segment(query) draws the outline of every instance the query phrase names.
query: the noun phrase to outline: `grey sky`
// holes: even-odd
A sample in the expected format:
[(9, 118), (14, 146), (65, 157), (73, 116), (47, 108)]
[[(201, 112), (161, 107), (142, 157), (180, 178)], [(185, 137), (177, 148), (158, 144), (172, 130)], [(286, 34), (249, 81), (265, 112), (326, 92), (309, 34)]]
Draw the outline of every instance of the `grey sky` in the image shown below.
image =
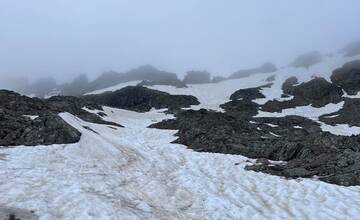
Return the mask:
[(228, 74), (242, 68), (252, 67), (267, 61), (280, 65), (289, 63), (297, 54), (311, 50), (333, 51), (350, 41), (360, 39), (360, 30), (358, 22), (360, 21), (360, 0), (224, 0), (220, 1), (210, 0), (53, 0), (18, 0), (0, 0), (0, 74), (39, 76), (51, 75), (63, 80), (67, 80), (82, 72), (94, 76), (106, 70), (124, 71), (142, 64), (152, 64), (159, 68), (181, 74), (190, 69), (206, 69), (215, 74)]

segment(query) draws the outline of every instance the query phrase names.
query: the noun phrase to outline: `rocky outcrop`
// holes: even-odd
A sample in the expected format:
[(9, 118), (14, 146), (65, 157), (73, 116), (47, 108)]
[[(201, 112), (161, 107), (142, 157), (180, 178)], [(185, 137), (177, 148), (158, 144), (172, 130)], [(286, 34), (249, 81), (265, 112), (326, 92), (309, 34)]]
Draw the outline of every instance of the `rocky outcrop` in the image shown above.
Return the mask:
[(258, 110), (260, 106), (260, 105), (252, 101), (248, 98), (244, 98), (246, 99), (237, 100), (233, 100), (228, 102), (224, 104), (221, 104), (220, 107), (225, 110), (227, 114), (233, 116), (243, 118), (250, 118), (258, 114)]
[(13, 146), (22, 145), (31, 146), (40, 145), (63, 144), (74, 143), (79, 141), (81, 133), (64, 121), (58, 114), (62, 112), (68, 112), (84, 120), (89, 122), (106, 124), (116, 126), (121, 126), (115, 123), (105, 121), (98, 115), (84, 110), (83, 108), (102, 110), (100, 106), (75, 97), (53, 97), (49, 99), (44, 99), (32, 98), (20, 95), (14, 92), (4, 90), (0, 90), (0, 146)]
[(342, 89), (337, 86), (332, 84), (323, 78), (318, 77), (294, 87), (293, 91), (290, 94), (294, 96), (294, 99), (298, 99), (308, 103), (315, 107), (321, 107), (327, 104), (332, 103), (339, 103), (342, 99), (343, 94)]
[(244, 99), (248, 99), (252, 100), (254, 99), (265, 98), (265, 97), (261, 92), (262, 89), (265, 88), (269, 88), (273, 85), (271, 84), (267, 84), (265, 85), (253, 88), (241, 89), (238, 90), (231, 94), (230, 99), (233, 100)]
[(283, 89), (286, 94), (294, 96), (293, 99), (285, 101), (273, 100), (267, 102), (262, 108), (263, 111), (274, 112), (279, 112), (287, 108), (294, 108), (298, 106), (302, 106), (311, 105), (314, 107), (322, 107), (330, 103), (340, 103), (343, 99), (343, 92), (341, 88), (327, 81), (323, 78), (315, 78), (307, 82), (294, 86), (294, 84), (297, 80), (294, 78), (289, 78), (283, 85)]
[(356, 99), (346, 98), (344, 100), (344, 104), (343, 108), (336, 112), (329, 114), (323, 115), (320, 117), (320, 121), (324, 122), (327, 124), (333, 125), (342, 124), (347, 124), (350, 126), (356, 126), (360, 127), (360, 99)]
[[(209, 111), (203, 109), (198, 111), (190, 110), (181, 112), (176, 115), (176, 119), (166, 120), (150, 126), (154, 128), (178, 130), (177, 135), (178, 139), (173, 142), (183, 144), (197, 151), (230, 154), (240, 154), (252, 158), (265, 158), (258, 163), (246, 168), (250, 170), (265, 172), (270, 174), (284, 176), (290, 178), (318, 176), (319, 180), (341, 185), (360, 185), (360, 162), (359, 158), (360, 144), (360, 136), (352, 137), (337, 136), (326, 132), (322, 132), (319, 125), (311, 120), (297, 116), (289, 116), (282, 118), (253, 118), (250, 120), (239, 115)], [(270, 163), (268, 160), (286, 161), (286, 163)]]
[(95, 110), (102, 111), (103, 109), (100, 105), (90, 102), (84, 100), (84, 99), (76, 97), (68, 96), (54, 96), (50, 98), (45, 100), (49, 107), (52, 112), (59, 113), (64, 112), (68, 112), (82, 119), (83, 120), (88, 122), (101, 124), (112, 125), (120, 127), (122, 127), (122, 126), (116, 123), (103, 120), (102, 117), (107, 115), (105, 113), (99, 112), (99, 114), (93, 114), (83, 109), (86, 108), (90, 110)]
[(89, 122), (102, 124), (117, 125), (116, 123), (104, 121), (99, 115), (95, 115), (83, 109), (86, 108), (93, 110), (103, 110), (102, 107), (94, 103), (88, 102), (80, 98), (69, 96), (54, 96), (48, 99), (31, 98), (26, 96), (19, 95), (19, 94), (11, 91), (5, 90), (0, 90), (0, 109), (5, 109), (20, 115), (40, 115), (47, 114), (51, 113), (56, 114), (64, 112), (68, 112), (84, 120)]
[(286, 79), (282, 85), (282, 89), (285, 94), (293, 94), (294, 86), (298, 84), (298, 79), (295, 77), (288, 77), (290, 78)]
[(113, 92), (107, 92), (102, 94), (94, 95), (90, 95), (84, 96), (84, 99), (98, 104), (112, 107), (125, 109), (140, 112), (145, 112), (151, 110), (152, 108), (159, 109), (167, 108), (171, 111), (175, 111), (181, 108), (189, 107), (192, 105), (199, 105), (198, 99), (193, 96), (181, 95), (171, 95), (168, 93), (150, 89), (145, 87), (135, 86), (130, 86)]
[(356, 60), (345, 64), (340, 68), (336, 69), (331, 76), (331, 80), (334, 84), (339, 86), (343, 89), (350, 95), (356, 95), (360, 90), (360, 60)]
[[(308, 82), (299, 84), (296, 78), (289, 78), (283, 85), (284, 94), (293, 96), (292, 100), (282, 102), (278, 101), (271, 101), (261, 106), (252, 100), (264, 97), (261, 91), (262, 87), (243, 89), (237, 91), (231, 95), (231, 101), (219, 106), (226, 112), (216, 112), (203, 109), (197, 111), (191, 110), (178, 112), (175, 119), (166, 120), (149, 126), (153, 128), (177, 130), (175, 143), (183, 144), (196, 151), (229, 154), (238, 154), (257, 159), (257, 162), (247, 166), (245, 169), (290, 178), (308, 178), (316, 176), (319, 180), (330, 183), (348, 186), (353, 185), (360, 185), (360, 136), (338, 136), (321, 130), (320, 124), (304, 117), (296, 116), (290, 116), (275, 118), (270, 117), (262, 118), (254, 117), (261, 107), (261, 111), (274, 110), (278, 111), (287, 108), (310, 104), (316, 107), (320, 107), (330, 103), (336, 103), (345, 100), (344, 108), (338, 112), (320, 117), (321, 120), (329, 124), (346, 123), (353, 125), (359, 125), (360, 119), (357, 115), (360, 99), (344, 99), (342, 89), (322, 78), (315, 78)], [(285, 161), (275, 163), (270, 161)], [(337, 117), (327, 117), (335, 115)]]
[(79, 141), (81, 133), (61, 119), (58, 115), (54, 114), (44, 114), (34, 119), (32, 119), (26, 116), (23, 116), (7, 110), (0, 110), (0, 122), (1, 126), (0, 131), (0, 146), (13, 146), (22, 145), (29, 146), (42, 145), (61, 144), (74, 143)]

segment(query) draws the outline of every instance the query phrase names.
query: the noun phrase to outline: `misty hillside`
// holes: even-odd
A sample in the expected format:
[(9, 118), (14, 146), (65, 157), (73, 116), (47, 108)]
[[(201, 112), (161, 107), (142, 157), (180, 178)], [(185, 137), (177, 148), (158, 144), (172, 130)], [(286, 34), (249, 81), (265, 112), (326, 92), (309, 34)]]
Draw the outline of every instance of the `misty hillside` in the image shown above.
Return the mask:
[(94, 1), (79, 0), (43, 1), (0, 1), (0, 220), (221, 220), (273, 220), (358, 220), (360, 215), (360, 26), (360, 0), (339, 1), (270, 1), (264, 0), (242, 1), (231, 0), (217, 1), (112, 0)]
[[(315, 219), (335, 215), (356, 220), (359, 205), (357, 195), (360, 179), (359, 149), (360, 145), (360, 116), (357, 111), (360, 106), (360, 56), (346, 57), (340, 54), (332, 57), (325, 57), (309, 66), (298, 67), (294, 65), (266, 73), (256, 73), (237, 79), (228, 79), (215, 83), (209, 82), (209, 73), (192, 71), (190, 75), (199, 74), (206, 82), (199, 80), (184, 87), (163, 84), (138, 85), (140, 72), (129, 82), (121, 82), (116, 85), (90, 92), (80, 97), (55, 96), (47, 99), (32, 98), (4, 90), (0, 91), (1, 127), (1, 166), (6, 175), (6, 181), (0, 185), (1, 201), (8, 201), (0, 213), (12, 213), (18, 217), (71, 219), (97, 215), (96, 219), (104, 219), (110, 216), (133, 219), (191, 218), (198, 219), (208, 215), (221, 218), (229, 207), (235, 212), (227, 214), (229, 219), (256, 216), (261, 219), (273, 218), (277, 216)], [(176, 75), (161, 72), (167, 77), (156, 79), (162, 81), (175, 79)], [(338, 201), (342, 201), (347, 211), (335, 210)], [(317, 207), (313, 210), (309, 209), (300, 213), (296, 211), (310, 204)], [(51, 212), (58, 209), (67, 209), (57, 217)], [(16, 181), (18, 188), (12, 189), (12, 181)], [(146, 66), (145, 70), (155, 70)], [(263, 208), (260, 213), (256, 207)]]

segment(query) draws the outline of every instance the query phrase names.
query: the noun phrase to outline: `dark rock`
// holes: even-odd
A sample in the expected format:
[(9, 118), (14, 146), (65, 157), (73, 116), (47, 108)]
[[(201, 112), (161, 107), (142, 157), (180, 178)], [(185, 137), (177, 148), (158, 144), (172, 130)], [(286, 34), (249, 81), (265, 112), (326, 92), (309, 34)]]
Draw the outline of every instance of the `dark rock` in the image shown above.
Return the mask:
[(250, 100), (262, 98), (266, 98), (265, 97), (261, 92), (262, 88), (267, 88), (271, 87), (272, 84), (267, 84), (265, 85), (253, 88), (241, 89), (238, 90), (233, 93), (230, 97), (231, 100), (246, 99), (250, 99)]
[(122, 127), (122, 126), (116, 123), (103, 120), (100, 116), (99, 114), (94, 114), (87, 111), (82, 108), (87, 108), (90, 110), (98, 110), (103, 111), (102, 107), (94, 103), (90, 102), (87, 101), (81, 98), (69, 96), (54, 96), (50, 98), (46, 100), (45, 100), (48, 104), (52, 112), (56, 112), (59, 113), (64, 112), (68, 112), (80, 118), (85, 121), (93, 123), (112, 125)]
[(327, 124), (333, 125), (340, 124), (347, 124), (350, 126), (359, 126), (360, 128), (360, 99), (356, 99), (346, 98), (344, 100), (344, 104), (343, 108), (338, 111), (333, 113), (320, 116), (320, 121), (324, 122)]
[(285, 94), (293, 94), (293, 92), (294, 86), (298, 84), (298, 79), (295, 77), (291, 77), (287, 79), (286, 79), (282, 85), (282, 89)]
[[(192, 110), (182, 111), (176, 114), (176, 119), (164, 120), (149, 127), (154, 128), (178, 130), (176, 143), (183, 144), (197, 151), (230, 154), (240, 154), (252, 158), (263, 158), (255, 164), (246, 167), (246, 169), (291, 178), (308, 178), (316, 175), (321, 181), (342, 185), (360, 185), (360, 155), (356, 152), (360, 152), (360, 136), (347, 137), (334, 135), (322, 131), (319, 124), (311, 120), (298, 116), (288, 116), (281, 118), (251, 118), (248, 110), (236, 110), (243, 105), (227, 104), (224, 113), (210, 111), (203, 109), (196, 111)], [(287, 161), (285, 163), (272, 163), (267, 160)], [(253, 106), (252, 110), (258, 108)]]
[(288, 177), (294, 178), (299, 177), (311, 177), (315, 175), (317, 173), (307, 170), (306, 169), (301, 167), (297, 167), (297, 168), (284, 169), (284, 171), (283, 171), (285, 176)]
[[(79, 98), (73, 97), (58, 96), (48, 99), (28, 98), (30, 97), (20, 95), (14, 92), (4, 90), (0, 90), (0, 146), (9, 146), (24, 145), (29, 146), (42, 145), (61, 144), (74, 143), (79, 141), (81, 134), (74, 128), (65, 122), (58, 114), (64, 112), (68, 112), (84, 120), (89, 122), (120, 126), (115, 123), (104, 121), (99, 115), (88, 112), (83, 109), (84, 107), (95, 110), (102, 110), (102, 107)], [(29, 116), (38, 116), (32, 120)]]
[(342, 99), (343, 92), (338, 86), (334, 85), (327, 81), (323, 78), (318, 77), (294, 87), (292, 95), (294, 95), (296, 99), (301, 99), (308, 103), (313, 105), (315, 107), (321, 107), (327, 104), (332, 103), (339, 103)]
[(148, 111), (152, 108), (158, 109), (167, 108), (171, 111), (190, 106), (199, 104), (198, 99), (192, 96), (182, 95), (171, 95), (165, 92), (158, 91), (143, 87), (135, 86), (131, 86), (112, 92), (106, 92), (102, 94), (95, 95), (91, 95), (83, 96), (85, 100), (97, 103), (101, 105), (106, 105), (111, 107), (120, 108), (131, 110), (139, 112), (144, 112)]
[(269, 73), (277, 71), (277, 67), (274, 64), (270, 63), (266, 63), (258, 67), (250, 69), (240, 70), (236, 72), (229, 76), (229, 79), (235, 79), (240, 78), (247, 77), (253, 74), (264, 73)]
[(317, 51), (314, 51), (310, 52), (303, 54), (299, 56), (293, 61), (291, 65), (298, 68), (300, 67), (308, 69), (313, 65), (314, 65), (322, 61), (322, 55)]
[(292, 86), (296, 79), (291, 79), (291, 83), (289, 78), (283, 86), (284, 91), (289, 95), (293, 95), (295, 97), (293, 99), (285, 101), (271, 100), (266, 103), (262, 108), (263, 111), (274, 112), (279, 112), (285, 109), (290, 108), (294, 108), (298, 106), (302, 106), (311, 105), (318, 108), (326, 105), (330, 103), (340, 103), (343, 99), (343, 93), (342, 89), (335, 85), (327, 81), (323, 78), (314, 78), (314, 79), (296, 86)]
[(332, 76), (330, 77), (331, 79), (334, 84), (339, 86), (343, 89), (349, 94), (352, 95), (356, 95), (360, 90), (360, 60), (356, 60), (345, 64), (340, 68), (334, 70)]
[(4, 110), (0, 112), (0, 146), (13, 146), (20, 145), (31, 146), (40, 145), (63, 144), (74, 143), (79, 141), (81, 133), (74, 128), (68, 124), (61, 118), (55, 114), (45, 114), (33, 120), (25, 116), (21, 116), (13, 113), (9, 111)]
[(249, 99), (243, 99), (241, 100), (234, 100), (221, 105), (219, 106), (223, 109), (230, 115), (238, 117), (247, 118), (257, 115), (259, 106), (257, 103), (253, 102)]

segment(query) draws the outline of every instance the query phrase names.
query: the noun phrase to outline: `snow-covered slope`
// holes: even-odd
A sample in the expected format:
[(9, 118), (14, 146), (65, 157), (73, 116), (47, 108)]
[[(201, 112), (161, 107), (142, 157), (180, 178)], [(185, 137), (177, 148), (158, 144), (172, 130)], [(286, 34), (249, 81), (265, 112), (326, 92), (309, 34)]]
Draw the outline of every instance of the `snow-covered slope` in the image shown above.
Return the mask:
[[(277, 75), (270, 88), (263, 88), (262, 92), (265, 96), (265, 98), (254, 100), (259, 104), (263, 104), (270, 100), (276, 99), (279, 100), (284, 100), (281, 96), (283, 92), (281, 86), (286, 79), (292, 76), (297, 76), (299, 83), (311, 80), (314, 76), (323, 77), (330, 81), (330, 77), (334, 69), (341, 67), (344, 64), (353, 60), (360, 59), (360, 55), (353, 57), (344, 57), (340, 54), (333, 55), (324, 57), (322, 62), (315, 65), (308, 69), (288, 67), (284, 67), (273, 73), (260, 74), (256, 74), (243, 78), (223, 81), (219, 83), (199, 84), (191, 85), (187, 88), (178, 88), (171, 86), (159, 85), (148, 87), (150, 88), (167, 92), (171, 94), (177, 94), (192, 95), (198, 98), (200, 105), (194, 106), (191, 109), (198, 109), (203, 108), (223, 111), (219, 106), (229, 100), (230, 95), (239, 89), (255, 87), (270, 83), (265, 80), (270, 76)], [(258, 117), (282, 117), (286, 115), (298, 115), (312, 119), (322, 124), (322, 129), (337, 135), (355, 135), (360, 134), (360, 127), (350, 127), (346, 124), (342, 124), (335, 126), (326, 125), (318, 121), (318, 117), (323, 114), (335, 112), (342, 108), (343, 102), (336, 105), (331, 104), (322, 108), (316, 108), (309, 106), (299, 107), (291, 109), (286, 109), (281, 113), (275, 113), (259, 112)], [(122, 84), (97, 91), (91, 93), (96, 94), (107, 91), (112, 91), (123, 88), (128, 85), (135, 85), (139, 82), (129, 82), (131, 83)], [(357, 98), (360, 94), (353, 96), (343, 95), (347, 97)]]
[[(243, 156), (205, 153), (198, 153), (188, 149), (182, 145), (170, 143), (175, 139), (175, 131), (152, 129), (146, 127), (151, 124), (173, 116), (164, 114), (159, 110), (146, 113), (139, 113), (104, 107), (105, 112), (109, 116), (103, 119), (118, 123), (126, 127), (115, 129), (111, 126), (88, 123), (68, 113), (62, 113), (61, 118), (82, 132), (81, 141), (76, 144), (29, 147), (0, 148), (0, 207), (15, 207), (33, 211), (42, 219), (162, 219), (357, 219), (360, 215), (360, 187), (346, 187), (328, 184), (314, 179), (287, 180), (280, 177), (243, 170), (246, 164), (255, 162)], [(309, 80), (313, 75), (329, 77), (333, 69), (352, 59), (346, 59), (334, 56), (308, 70), (291, 68), (284, 68), (275, 73), (254, 75), (246, 78), (225, 81), (215, 84), (192, 85), (188, 88), (176, 88), (169, 86), (156, 86), (150, 87), (174, 94), (187, 94), (196, 96), (202, 104), (193, 107), (220, 110), (219, 105), (227, 101), (232, 93), (239, 89), (265, 85), (267, 77), (277, 74), (273, 86), (262, 91), (266, 98), (255, 100), (260, 104), (272, 99), (281, 99), (281, 85), (286, 78), (296, 75), (300, 82)], [(258, 116), (279, 116), (289, 114), (301, 115), (317, 120), (321, 114), (334, 112), (341, 108), (343, 103), (335, 105), (331, 104), (321, 108), (306, 106), (294, 109), (287, 109), (280, 113), (272, 113), (260, 112)], [(332, 126), (323, 125), (321, 129), (344, 135), (360, 133), (360, 128), (343, 125)], [(91, 94), (113, 91), (139, 82), (132, 82), (92, 92)]]
[[(284, 67), (273, 73), (257, 74), (251, 75), (251, 76), (238, 79), (226, 80), (219, 83), (199, 84), (189, 85), (189, 88), (177, 88), (173, 86), (159, 85), (151, 86), (150, 88), (167, 92), (171, 94), (177, 94), (192, 95), (198, 98), (201, 104), (192, 108), (196, 109), (201, 108), (220, 110), (219, 105), (227, 101), (232, 93), (239, 89), (255, 87), (270, 83), (265, 80), (270, 76), (276, 75), (274, 85), (270, 88), (264, 88), (263, 93), (267, 98), (256, 100), (260, 104), (264, 104), (266, 101), (274, 99), (281, 99), (282, 92), (281, 87), (282, 83), (288, 78), (292, 76), (296, 76), (301, 84), (301, 82), (309, 81), (313, 76), (323, 77), (329, 81), (333, 70), (352, 60), (360, 59), (360, 55), (350, 58), (344, 57), (340, 54), (336, 54), (323, 58), (323, 61), (307, 69), (302, 68)], [(122, 83), (118, 85), (88, 93), (89, 94), (97, 94), (109, 91), (114, 91), (130, 85), (135, 85), (139, 83), (139, 81), (133, 81), (135, 82)]]
[[(30, 209), (42, 219), (356, 219), (359, 215), (360, 200), (359, 199), (360, 187), (345, 187), (328, 184), (315, 180), (289, 180), (260, 173), (245, 171), (244, 166), (251, 161), (242, 156), (201, 153), (194, 152), (181, 145), (169, 143), (174, 139), (174, 131), (170, 131), (146, 128), (151, 123), (170, 117), (158, 112), (138, 113), (117, 109), (105, 108), (108, 118), (125, 126), (116, 130), (103, 125), (87, 123), (67, 113), (61, 115), (65, 120), (83, 133), (80, 143), (67, 145), (10, 148), (1, 150), (0, 171), (0, 205)], [(82, 127), (87, 125), (92, 131)]]

